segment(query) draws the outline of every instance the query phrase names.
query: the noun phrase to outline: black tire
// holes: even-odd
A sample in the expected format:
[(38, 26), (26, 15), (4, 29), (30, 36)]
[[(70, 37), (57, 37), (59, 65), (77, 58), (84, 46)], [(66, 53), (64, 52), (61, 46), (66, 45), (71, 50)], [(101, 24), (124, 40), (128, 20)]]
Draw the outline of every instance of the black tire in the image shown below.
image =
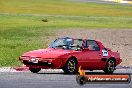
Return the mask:
[(106, 74), (112, 74), (114, 72), (115, 68), (116, 65), (114, 64), (116, 64), (115, 61), (116, 60), (110, 59), (109, 59), (106, 64), (104, 71)]
[(68, 59), (64, 67), (63, 68), (64, 73), (69, 74), (73, 74), (77, 73), (78, 69), (77, 71), (77, 62), (74, 58), (70, 58), (69, 61)]
[(35, 68), (29, 67), (29, 70), (33, 73), (37, 73), (42, 69), (40, 68)]

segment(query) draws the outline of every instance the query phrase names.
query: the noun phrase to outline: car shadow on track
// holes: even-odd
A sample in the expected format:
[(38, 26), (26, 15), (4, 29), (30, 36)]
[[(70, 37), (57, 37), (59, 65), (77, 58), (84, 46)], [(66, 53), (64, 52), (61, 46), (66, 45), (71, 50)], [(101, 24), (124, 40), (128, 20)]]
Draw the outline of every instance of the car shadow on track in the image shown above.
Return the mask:
[[(132, 75), (132, 73), (116, 73), (110, 74), (106, 74), (103, 72), (86, 72), (86, 75)], [(42, 72), (40, 73), (36, 73), (39, 74), (53, 74), (66, 75), (78, 75), (80, 73), (74, 74), (66, 74), (63, 72), (45, 72), (47, 73)]]

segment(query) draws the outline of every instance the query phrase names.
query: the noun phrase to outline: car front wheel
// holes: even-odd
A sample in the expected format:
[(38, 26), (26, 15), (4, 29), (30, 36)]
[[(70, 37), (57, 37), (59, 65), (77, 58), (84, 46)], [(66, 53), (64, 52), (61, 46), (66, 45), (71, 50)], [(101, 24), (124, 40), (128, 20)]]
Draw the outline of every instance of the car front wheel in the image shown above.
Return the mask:
[(68, 60), (65, 65), (63, 69), (64, 73), (69, 74), (73, 74), (77, 73), (77, 61), (73, 58), (72, 58)]
[(29, 70), (34, 73), (38, 73), (41, 69), (42, 68), (35, 68), (29, 67)]
[(111, 60), (107, 60), (109, 61), (107, 62), (105, 67), (104, 72), (108, 74), (112, 74), (114, 72), (115, 68), (115, 61), (113, 59), (109, 59)]

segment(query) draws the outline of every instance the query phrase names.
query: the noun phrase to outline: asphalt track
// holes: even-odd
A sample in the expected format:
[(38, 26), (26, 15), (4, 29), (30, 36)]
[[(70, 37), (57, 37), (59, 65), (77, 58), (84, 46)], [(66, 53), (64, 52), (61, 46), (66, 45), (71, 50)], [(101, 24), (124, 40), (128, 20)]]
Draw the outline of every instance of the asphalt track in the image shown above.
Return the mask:
[(70, 0), (70, 1), (83, 2), (91, 2), (98, 3), (111, 4), (118, 4), (118, 3), (110, 1), (97, 0)]
[(79, 2), (85, 2), (83, 3), (89, 2), (101, 4), (111, 4), (116, 5), (114, 4), (126, 5), (131, 6), (131, 4), (125, 3), (120, 3), (109, 1), (97, 0), (70, 0), (68, 1)]
[[(28, 71), (24, 72), (0, 72), (0, 88), (132, 88), (132, 82), (131, 82), (128, 84), (86, 84), (82, 86), (78, 85), (76, 82), (76, 75), (67, 75), (62, 72), (64, 71), (58, 70), (60, 71), (56, 70), (43, 70), (36, 74), (34, 74)], [(130, 74), (132, 77), (132, 68), (128, 68), (130, 69), (117, 69), (114, 74)], [(90, 74), (105, 74), (101, 71), (97, 72), (97, 71), (92, 72), (88, 71), (85, 73)]]

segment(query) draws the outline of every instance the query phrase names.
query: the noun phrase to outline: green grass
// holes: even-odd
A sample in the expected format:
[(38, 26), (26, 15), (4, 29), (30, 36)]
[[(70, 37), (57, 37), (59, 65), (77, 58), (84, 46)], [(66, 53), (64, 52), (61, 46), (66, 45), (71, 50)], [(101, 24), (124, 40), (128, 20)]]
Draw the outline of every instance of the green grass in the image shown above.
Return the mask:
[[(42, 48), (46, 48), (48, 45), (50, 40), (48, 39), (50, 38), (54, 39), (56, 37), (55, 33), (58, 29), (79, 28), (85, 28), (89, 29), (90, 28), (94, 29), (99, 28), (99, 29), (104, 28), (108, 28), (113, 29), (111, 28), (117, 29), (128, 28), (132, 29), (132, 8), (131, 6), (111, 5), (99, 4), (89, 3), (85, 3), (69, 2), (65, 0), (0, 0), (0, 57), (1, 55), (0, 62), (0, 66), (12, 66), (21, 65), (21, 64), (16, 58), (25, 52), (36, 49)], [(48, 22), (43, 22), (42, 20), (47, 18)]]
[(15, 59), (20, 55), (27, 51), (41, 48), (46, 48), (44, 47), (48, 46), (48, 38), (53, 36), (54, 38), (54, 34), (47, 29), (39, 29), (38, 31), (38, 28), (33, 29), (27, 28), (26, 27), (24, 28), (17, 29), (17, 28), (6, 30), (0, 32), (0, 52), (1, 50), (0, 54), (1, 58), (0, 59), (0, 66), (10, 66), (21, 65), (21, 63), (17, 60)]
[(76, 16), (74, 15), (83, 16), (128, 16), (132, 17), (132, 8), (131, 6), (117, 5), (110, 5), (102, 4), (88, 3), (70, 2), (62, 0), (0, 0), (0, 12), (3, 13), (17, 13), (24, 14), (22, 13), (31, 14), (44, 14), (61, 15), (71, 15)]
[[(17, 15), (0, 14), (0, 20), (1, 18), (0, 23), (1, 24), (0, 26), (1, 30), (5, 30), (13, 28), (23, 29), (23, 27), (30, 28), (34, 28), (32, 29), (39, 28), (50, 28), (54, 29), (59, 28), (119, 28), (117, 29), (122, 28), (132, 28), (132, 18), (130, 17), (114, 17), (100, 16), (102, 17), (94, 16), (70, 16), (54, 15), (31, 15), (33, 14), (27, 15), (22, 15), (18, 14), (20, 15), (15, 14)], [(48, 22), (44, 22), (41, 20), (43, 20), (46, 19), (48, 20)]]

